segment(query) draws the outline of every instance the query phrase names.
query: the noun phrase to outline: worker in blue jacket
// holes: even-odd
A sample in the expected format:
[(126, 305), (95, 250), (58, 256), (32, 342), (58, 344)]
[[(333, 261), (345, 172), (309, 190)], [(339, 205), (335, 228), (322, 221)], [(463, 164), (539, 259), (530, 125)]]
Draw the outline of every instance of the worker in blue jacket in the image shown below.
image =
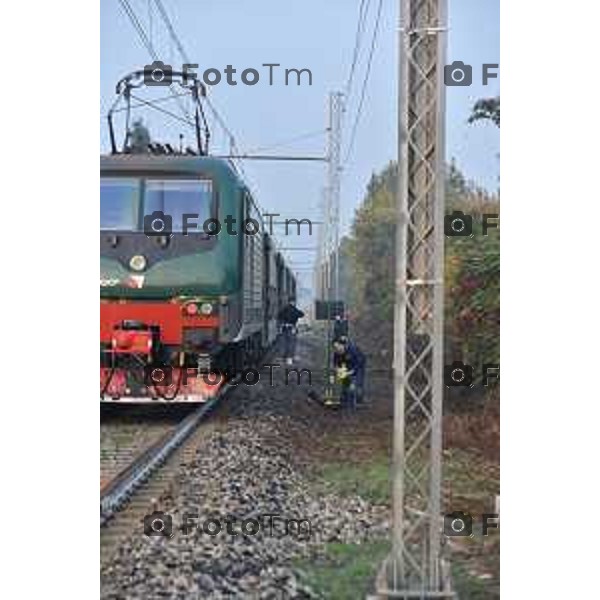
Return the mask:
[(366, 359), (364, 355), (357, 345), (345, 336), (341, 336), (340, 338), (334, 341), (333, 346), (334, 351), (333, 360), (334, 366), (338, 380), (342, 386), (341, 403), (353, 407), (364, 402), (364, 389), (366, 365)]

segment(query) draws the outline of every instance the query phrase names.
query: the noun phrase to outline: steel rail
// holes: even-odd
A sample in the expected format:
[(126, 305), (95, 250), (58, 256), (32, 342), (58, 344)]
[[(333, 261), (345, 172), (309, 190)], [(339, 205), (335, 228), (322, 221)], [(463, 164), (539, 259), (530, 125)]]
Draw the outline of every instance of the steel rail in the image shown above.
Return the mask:
[(221, 399), (236, 385), (233, 381), (223, 386), (219, 394), (207, 402), (183, 420), (173, 431), (166, 434), (157, 442), (139, 456), (105, 486), (101, 493), (100, 506), (100, 526), (102, 527), (126, 504), (133, 494), (187, 439)]

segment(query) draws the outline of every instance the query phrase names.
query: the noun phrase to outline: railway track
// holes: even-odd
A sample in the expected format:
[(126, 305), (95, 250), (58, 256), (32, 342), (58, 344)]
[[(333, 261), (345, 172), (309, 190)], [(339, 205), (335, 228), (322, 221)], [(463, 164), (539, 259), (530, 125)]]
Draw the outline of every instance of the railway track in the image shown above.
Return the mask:
[(235, 387), (237, 380), (224, 386), (218, 395), (189, 414), (177, 424), (163, 429), (162, 433), (155, 432), (155, 439), (128, 461), (119, 462), (121, 469), (113, 473), (112, 477), (101, 486), (100, 509), (101, 544), (101, 563), (105, 562), (116, 550), (123, 535), (129, 534), (133, 529), (138, 529), (141, 534), (143, 517), (155, 508), (159, 500), (169, 495), (174, 473), (181, 463), (192, 457), (203, 440), (218, 426), (207, 418), (218, 403), (223, 401)]
[(152, 415), (144, 415), (131, 421), (127, 420), (110, 420), (101, 424), (100, 435), (100, 489), (101, 495), (110, 483), (116, 477), (140, 455), (158, 441), (166, 434), (174, 429), (183, 416), (177, 419), (169, 416), (157, 422), (151, 419)]
[(101, 488), (100, 513), (100, 526), (105, 525), (116, 512), (128, 501), (139, 486), (148, 480), (157, 468), (164, 464), (171, 454), (181, 446), (211, 410), (222, 396), (221, 394), (203, 405), (187, 417), (178, 425), (160, 437), (160, 439), (145, 450), (106, 484)]
[[(154, 424), (153, 439), (147, 443), (133, 456), (131, 452), (121, 454), (126, 459), (114, 461), (120, 466), (109, 471), (102, 469), (105, 481), (101, 481), (100, 517), (101, 539), (101, 563), (105, 562), (115, 551), (122, 537), (135, 529), (142, 531), (143, 517), (157, 507), (160, 500), (165, 498), (170, 494), (174, 474), (182, 462), (193, 458), (199, 445), (218, 427), (218, 423), (207, 419), (216, 406), (232, 394), (240, 386), (241, 378), (239, 375), (224, 385), (216, 396), (186, 416), (177, 424), (168, 426), (163, 423), (159, 425)], [(274, 345), (262, 358), (263, 363), (277, 351)], [(105, 474), (110, 472), (110, 478)]]

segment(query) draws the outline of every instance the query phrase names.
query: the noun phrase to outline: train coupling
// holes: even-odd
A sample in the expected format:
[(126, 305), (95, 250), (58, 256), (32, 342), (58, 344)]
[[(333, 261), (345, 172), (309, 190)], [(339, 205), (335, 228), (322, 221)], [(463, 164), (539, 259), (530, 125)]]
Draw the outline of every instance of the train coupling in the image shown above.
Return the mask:
[(120, 354), (142, 354), (151, 355), (157, 341), (157, 332), (151, 327), (139, 321), (129, 321), (125, 320), (113, 329), (111, 340), (111, 348), (113, 353)]

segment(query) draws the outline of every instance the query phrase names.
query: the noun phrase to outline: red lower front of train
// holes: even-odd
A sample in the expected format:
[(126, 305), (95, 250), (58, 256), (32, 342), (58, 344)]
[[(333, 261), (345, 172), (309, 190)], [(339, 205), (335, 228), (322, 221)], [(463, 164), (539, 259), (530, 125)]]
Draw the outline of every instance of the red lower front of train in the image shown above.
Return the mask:
[[(101, 400), (105, 402), (204, 402), (216, 395), (223, 383), (223, 377), (211, 371), (211, 351), (218, 336), (219, 326), (219, 315), (212, 313), (212, 304), (198, 301), (176, 302), (130, 302), (122, 301), (101, 301), (100, 314), (100, 333), (101, 351), (100, 384)], [(203, 314), (200, 309), (209, 306), (212, 314)], [(190, 339), (195, 340), (195, 344), (190, 344)]]

